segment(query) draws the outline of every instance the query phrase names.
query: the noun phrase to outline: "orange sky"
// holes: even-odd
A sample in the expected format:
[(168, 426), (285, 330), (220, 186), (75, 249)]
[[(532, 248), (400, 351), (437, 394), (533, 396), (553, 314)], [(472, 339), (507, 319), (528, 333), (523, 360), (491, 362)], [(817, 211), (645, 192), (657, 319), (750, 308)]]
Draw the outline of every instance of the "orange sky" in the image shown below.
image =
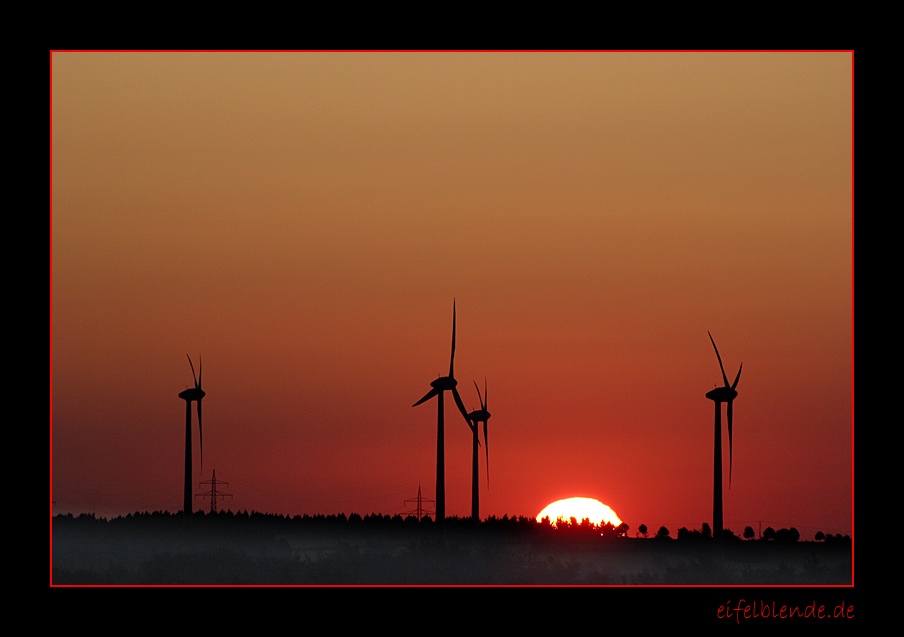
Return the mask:
[[(577, 495), (601, 499), (632, 527), (697, 528), (712, 521), (713, 404), (703, 395), (722, 379), (706, 330), (712, 331), (730, 377), (744, 364), (735, 404), (733, 480), (724, 500), (726, 528), (795, 526), (807, 540), (816, 532), (852, 533), (852, 170), (852, 52), (434, 52), (56, 52), (52, 53), (51, 414), (52, 511), (106, 515), (182, 508), (184, 402), (176, 395), (193, 382), (186, 354), (204, 359), (204, 465), (195, 464), (197, 491), (214, 469), (234, 496), (223, 507), (287, 514), (405, 513), (418, 488), (435, 497), (436, 414), (435, 403), (411, 407), (449, 365), (453, 297), (459, 310), (455, 374), (468, 409), (479, 407), (474, 381), (488, 380), (490, 412), (490, 488), (481, 469), (481, 515), (534, 515), (552, 500)], [(446, 410), (446, 514), (470, 515), (471, 436), (463, 420)]]

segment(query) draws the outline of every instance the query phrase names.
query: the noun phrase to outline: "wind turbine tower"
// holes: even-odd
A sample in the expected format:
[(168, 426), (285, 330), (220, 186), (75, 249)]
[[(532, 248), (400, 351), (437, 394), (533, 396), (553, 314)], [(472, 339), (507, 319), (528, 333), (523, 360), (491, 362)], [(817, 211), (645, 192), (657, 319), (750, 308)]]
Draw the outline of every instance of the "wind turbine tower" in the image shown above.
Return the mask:
[(743, 364), (739, 365), (737, 376), (730, 385), (724, 370), (721, 358), (713, 338), (709, 332), (708, 333), (718, 360), (724, 383), (723, 387), (717, 387), (706, 393), (706, 397), (714, 402), (715, 409), (714, 420), (714, 471), (713, 494), (713, 538), (721, 542), (723, 535), (722, 463), (721, 415), (723, 402), (727, 404), (727, 428), (729, 444), (729, 487), (731, 483), (732, 455), (732, 431), (733, 401), (738, 395), (736, 388), (740, 377)]
[(453, 299), (453, 311), (452, 344), (449, 372), (448, 376), (438, 378), (430, 383), (432, 388), (412, 406), (417, 406), (434, 397), (437, 397), (437, 449), (436, 472), (436, 522), (440, 523), (444, 522), (445, 512), (444, 453), (444, 393), (450, 390), (460, 413), (470, 429), (471, 423), (468, 417), (468, 413), (457, 389), (457, 381), (454, 377), (454, 360), (456, 337), (456, 315), (455, 302)]
[(191, 425), (192, 415), (191, 406), (192, 402), (197, 402), (197, 408), (199, 432), (199, 442), (201, 457), (201, 463), (203, 464), (202, 412), (202, 400), (205, 394), (202, 388), (202, 364), (199, 356), (199, 369), (197, 377), (191, 360), (187, 355), (192, 371), (194, 382), (194, 387), (186, 389), (177, 395), (186, 402), (185, 457), (184, 495), (183, 512), (183, 520), (185, 524), (189, 524), (191, 520), (192, 508), (192, 429)]
[(482, 396), (475, 380), (475, 385), (480, 403), (480, 409), (470, 412), (468, 418), (472, 433), (472, 518), (475, 523), (479, 523), (480, 519), (479, 512), (479, 428), (479, 423), (483, 423), (484, 440), (487, 468), (487, 482), (489, 487), (488, 440), (487, 432), (488, 426), (488, 421), (491, 415), (487, 408), (487, 388), (485, 379), (485, 389)]

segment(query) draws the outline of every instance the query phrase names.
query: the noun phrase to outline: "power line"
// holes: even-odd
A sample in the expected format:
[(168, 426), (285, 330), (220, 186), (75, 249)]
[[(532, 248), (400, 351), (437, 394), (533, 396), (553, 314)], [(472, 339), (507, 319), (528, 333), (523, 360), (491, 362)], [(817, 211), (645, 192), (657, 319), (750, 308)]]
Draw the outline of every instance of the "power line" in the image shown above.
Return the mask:
[(195, 497), (202, 497), (209, 496), (210, 500), (210, 513), (217, 513), (217, 500), (218, 496), (232, 498), (233, 494), (218, 490), (218, 486), (228, 487), (228, 482), (216, 480), (215, 468), (212, 473), (212, 480), (201, 482), (200, 485), (210, 485), (210, 490), (208, 491), (196, 494)]
[(431, 499), (426, 499), (422, 497), (420, 484), (419, 483), (417, 497), (404, 500), (406, 507), (412, 503), (416, 503), (416, 508), (413, 510), (409, 509), (404, 512), (407, 514), (416, 514), (417, 519), (420, 520), (426, 515), (436, 514), (435, 512), (424, 508), (424, 503), (430, 503), (435, 505), (435, 501)]

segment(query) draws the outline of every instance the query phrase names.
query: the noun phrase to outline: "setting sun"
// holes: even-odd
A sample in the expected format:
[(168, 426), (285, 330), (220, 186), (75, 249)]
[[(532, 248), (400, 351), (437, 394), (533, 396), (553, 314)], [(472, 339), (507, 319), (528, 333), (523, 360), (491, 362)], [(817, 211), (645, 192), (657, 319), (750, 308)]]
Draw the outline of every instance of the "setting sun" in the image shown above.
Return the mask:
[(598, 500), (586, 497), (572, 497), (553, 502), (545, 507), (537, 516), (538, 521), (548, 517), (554, 527), (558, 519), (567, 520), (574, 518), (579, 522), (588, 519), (595, 525), (602, 525), (607, 522), (615, 526), (621, 525), (622, 521), (612, 509)]

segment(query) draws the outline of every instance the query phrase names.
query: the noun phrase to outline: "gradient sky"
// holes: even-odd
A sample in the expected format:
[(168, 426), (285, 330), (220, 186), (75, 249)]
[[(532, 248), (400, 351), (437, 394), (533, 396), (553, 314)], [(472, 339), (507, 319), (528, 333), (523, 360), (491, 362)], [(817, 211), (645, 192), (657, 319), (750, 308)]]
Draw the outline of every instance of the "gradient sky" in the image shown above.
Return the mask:
[[(535, 515), (552, 500), (573, 496), (597, 497), (632, 527), (696, 528), (712, 522), (713, 404), (704, 394), (723, 381), (707, 330), (714, 336), (730, 379), (744, 362), (735, 405), (733, 481), (724, 498), (726, 528), (796, 527), (807, 540), (817, 531), (851, 534), (853, 512), (853, 53), (841, 52), (57, 52), (51, 53), (51, 511), (111, 515), (182, 508), (185, 403), (176, 395), (193, 382), (186, 354), (203, 357), (204, 459), (195, 458), (195, 490), (215, 472), (234, 496), (222, 508), (285, 514), (405, 514), (420, 485), (424, 498), (435, 498), (436, 406), (411, 406), (449, 366), (453, 298), (457, 305), (456, 377), (469, 410), (479, 407), (474, 381), (489, 388), (490, 485), (481, 466), (481, 516)], [(446, 401), (446, 515), (470, 515), (471, 435)]]

